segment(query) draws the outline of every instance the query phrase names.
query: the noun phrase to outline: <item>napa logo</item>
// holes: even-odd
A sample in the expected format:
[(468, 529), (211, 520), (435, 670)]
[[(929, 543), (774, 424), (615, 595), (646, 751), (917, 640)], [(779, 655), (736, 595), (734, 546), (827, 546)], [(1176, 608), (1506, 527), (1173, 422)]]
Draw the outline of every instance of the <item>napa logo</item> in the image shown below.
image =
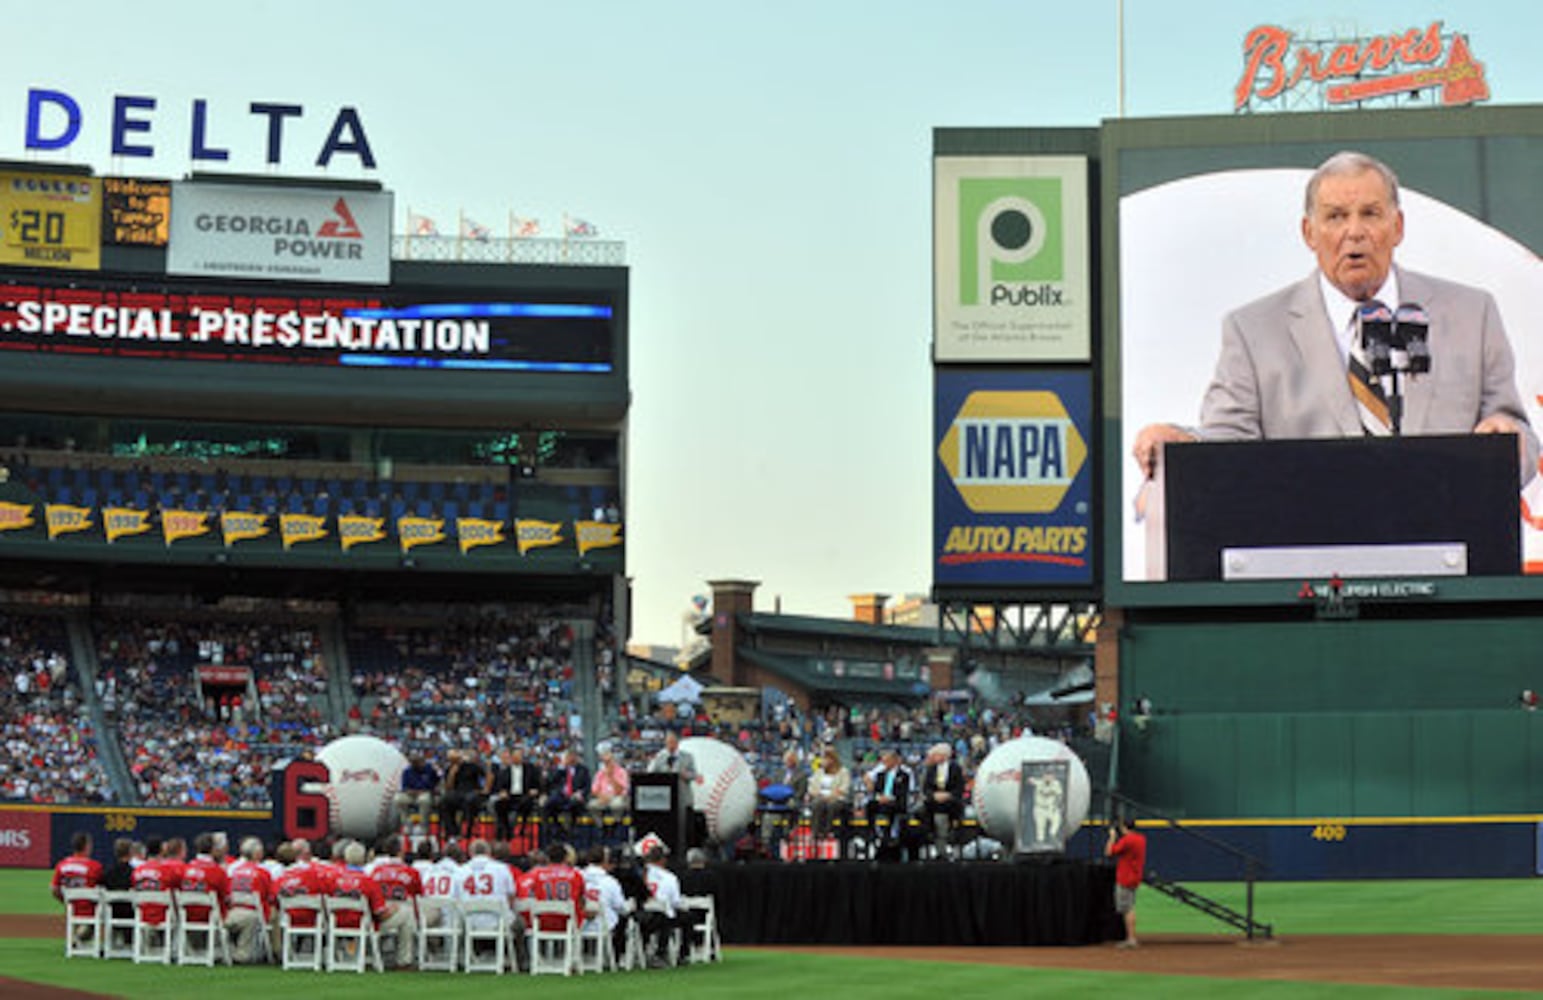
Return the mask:
[(967, 507), (975, 513), (1047, 513), (1057, 510), (1087, 459), (1088, 447), (1058, 395), (1045, 391), (977, 391), (968, 395), (938, 446), (938, 456)]

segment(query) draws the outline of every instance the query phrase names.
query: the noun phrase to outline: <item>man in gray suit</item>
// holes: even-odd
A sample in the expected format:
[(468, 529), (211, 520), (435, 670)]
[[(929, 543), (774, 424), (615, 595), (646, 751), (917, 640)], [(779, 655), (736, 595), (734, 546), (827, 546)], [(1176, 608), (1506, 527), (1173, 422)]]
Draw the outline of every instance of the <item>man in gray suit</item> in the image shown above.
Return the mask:
[(664, 747), (654, 755), (648, 766), (649, 773), (677, 773), (684, 779), (682, 792), (683, 806), (689, 808), (693, 805), (693, 793), (697, 775), (693, 759), (690, 753), (681, 749), (678, 733), (671, 730), (666, 733)]
[(1407, 434), (1499, 433), (1516, 435), (1522, 484), (1538, 471), (1538, 441), (1529, 425), (1516, 384), (1514, 358), (1492, 296), (1480, 290), (1409, 271), (1393, 265), (1393, 253), (1403, 238), (1404, 216), (1399, 204), (1397, 178), (1389, 167), (1364, 154), (1343, 151), (1326, 160), (1308, 180), (1302, 238), (1318, 259), (1316, 273), (1237, 310), (1224, 319), (1222, 351), (1202, 404), (1199, 428), (1151, 424), (1138, 433), (1132, 454), (1145, 475), (1154, 475), (1163, 445), (1189, 441), (1345, 437), (1370, 433), (1346, 374), (1358, 329), (1355, 318), (1360, 305), (1377, 299), (1392, 308), (1407, 301), (1421, 304), (1429, 316), (1430, 373), (1406, 378), (1403, 430)]

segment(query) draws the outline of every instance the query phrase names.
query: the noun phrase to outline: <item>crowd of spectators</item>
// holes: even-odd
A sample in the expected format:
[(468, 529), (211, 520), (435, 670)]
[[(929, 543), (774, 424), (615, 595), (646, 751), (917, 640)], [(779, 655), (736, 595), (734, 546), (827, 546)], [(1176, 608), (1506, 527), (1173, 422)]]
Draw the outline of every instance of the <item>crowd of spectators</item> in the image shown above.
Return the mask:
[[(154, 622), (113, 619), (97, 623), (99, 687), (108, 716), (116, 720), (126, 760), (142, 801), (150, 805), (266, 808), (269, 804), (269, 769), (274, 762), (322, 745), (335, 733), (329, 719), (327, 666), (313, 627), (248, 622), (174, 621)], [(252, 676), (245, 689), (206, 685), (200, 681), (199, 666), (249, 668)]]
[(0, 748), (0, 799), (36, 803), (75, 802), (98, 803), (112, 801), (112, 789), (97, 754), (95, 728), (78, 692), (67, 651), (68, 643), (62, 619), (5, 614), (0, 615)]

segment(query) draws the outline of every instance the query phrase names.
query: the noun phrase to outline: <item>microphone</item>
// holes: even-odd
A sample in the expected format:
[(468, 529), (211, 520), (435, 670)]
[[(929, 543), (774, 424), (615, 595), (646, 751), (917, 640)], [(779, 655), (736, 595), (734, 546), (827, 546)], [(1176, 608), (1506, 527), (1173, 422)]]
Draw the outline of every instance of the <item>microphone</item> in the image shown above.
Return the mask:
[(1394, 324), (1394, 315), (1387, 305), (1379, 300), (1372, 300), (1361, 305), (1357, 313), (1357, 322), (1363, 350), (1370, 374), (1377, 376), (1389, 374), (1393, 371), (1391, 352), (1393, 346)]
[(1396, 309), (1394, 327), (1394, 338), (1407, 354), (1408, 362), (1407, 371), (1411, 374), (1429, 373), (1431, 365), (1431, 357), (1428, 345), (1429, 321), (1427, 313), (1419, 304), (1403, 303)]

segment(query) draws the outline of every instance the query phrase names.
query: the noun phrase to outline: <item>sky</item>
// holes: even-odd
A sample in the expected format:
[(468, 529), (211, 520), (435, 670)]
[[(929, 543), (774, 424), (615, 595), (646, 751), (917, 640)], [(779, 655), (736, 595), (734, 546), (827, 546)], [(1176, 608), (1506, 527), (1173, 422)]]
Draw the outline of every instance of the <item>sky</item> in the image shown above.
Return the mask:
[[(282, 173), (316, 176), (315, 157), (339, 107), (356, 107), (379, 165), (369, 172), (340, 157), (330, 174), (376, 178), (395, 194), (399, 227), (407, 206), (452, 232), (460, 212), (502, 233), (511, 211), (558, 232), (565, 211), (626, 244), (631, 290), (632, 406), (628, 429), (627, 566), (634, 583), (634, 640), (675, 645), (688, 601), (714, 578), (758, 579), (757, 609), (847, 618), (851, 593), (923, 593), (930, 588), (931, 475), (931, 141), (935, 126), (1090, 127), (1120, 114), (1118, 2), (713, 2), (609, 0), (466, 2), (76, 2), (28, 5), (0, 67), (0, 158), (23, 159), (26, 94), (34, 86), (67, 92), (83, 107), (81, 138), (61, 158), (109, 172), (181, 178), (188, 170), (190, 102), (207, 99), (213, 140), (231, 148), (231, 171), (263, 172), (263, 122), (245, 111), (252, 101), (300, 103), (306, 114), (286, 132)], [(1126, 116), (1229, 115), (1248, 30), (1263, 22), (1317, 35), (1394, 34), (1438, 20), (1466, 34), (1498, 104), (1543, 102), (1543, 65), (1534, 48), (1543, 13), (1534, 3), (1479, 0), (1443, 6), (1423, 2), (1127, 0), (1124, 11)], [(117, 94), (153, 96), (152, 159), (113, 160), (108, 151), (110, 105)]]

